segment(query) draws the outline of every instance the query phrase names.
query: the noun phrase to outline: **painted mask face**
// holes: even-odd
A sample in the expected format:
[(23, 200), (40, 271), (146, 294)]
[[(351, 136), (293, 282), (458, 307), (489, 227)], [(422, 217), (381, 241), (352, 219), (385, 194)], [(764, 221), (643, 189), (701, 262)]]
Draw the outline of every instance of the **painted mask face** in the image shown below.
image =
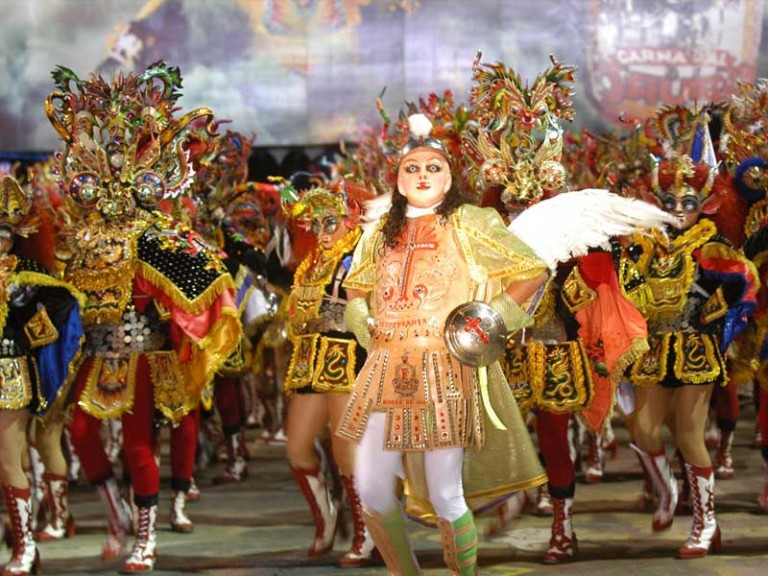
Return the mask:
[(310, 219), (309, 226), (312, 234), (316, 236), (320, 245), (325, 249), (330, 249), (333, 245), (344, 237), (349, 230), (343, 217), (333, 214), (329, 214)]
[(437, 151), (426, 147), (418, 148), (407, 154), (400, 164), (398, 170), (397, 191), (406, 197), (409, 205), (421, 208), (431, 207), (441, 202), (450, 188), (452, 181), (450, 167), (444, 155)]
[(668, 191), (663, 191), (658, 194), (659, 201), (663, 210), (679, 218), (681, 224), (680, 229), (683, 230), (687, 229), (697, 222), (702, 212), (702, 200), (695, 190), (686, 185), (678, 189), (672, 189)]

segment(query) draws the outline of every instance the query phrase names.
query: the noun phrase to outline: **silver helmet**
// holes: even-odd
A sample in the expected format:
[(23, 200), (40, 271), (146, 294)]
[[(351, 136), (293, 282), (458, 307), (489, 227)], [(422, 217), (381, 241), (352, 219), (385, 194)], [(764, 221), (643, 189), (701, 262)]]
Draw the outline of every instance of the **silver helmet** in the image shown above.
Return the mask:
[(479, 301), (471, 301), (455, 307), (447, 316), (444, 333), (445, 342), (451, 354), (464, 364), (472, 366), (485, 366), (498, 359), (504, 351), (506, 344), (507, 329), (503, 319), (499, 313), (487, 303)]

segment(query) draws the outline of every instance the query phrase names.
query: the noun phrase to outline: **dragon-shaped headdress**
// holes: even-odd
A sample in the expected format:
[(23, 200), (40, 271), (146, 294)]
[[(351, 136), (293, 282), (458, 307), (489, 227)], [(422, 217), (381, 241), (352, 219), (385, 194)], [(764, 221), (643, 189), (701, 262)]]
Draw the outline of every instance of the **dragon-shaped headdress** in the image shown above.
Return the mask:
[(58, 89), (45, 100), (46, 115), (66, 145), (59, 157), (60, 185), (79, 207), (88, 210), (97, 210), (105, 217), (114, 219), (124, 215), (132, 215), (137, 207), (150, 208), (163, 199), (180, 195), (192, 182), (193, 172), (182, 144), (182, 131), (194, 119), (213, 114), (208, 108), (197, 108), (176, 119), (176, 103), (180, 96), (181, 78), (178, 68), (159, 63), (139, 73), (119, 74), (108, 81), (95, 73), (90, 80), (81, 80), (73, 71), (60, 66), (51, 73)]
[(503, 63), (485, 64), (480, 63), (482, 54), (478, 52), (473, 65), (473, 84), (470, 94), (470, 105), (477, 123), (477, 132), (465, 131), (462, 137), (462, 148), (470, 169), (470, 176), (478, 188), (502, 187), (501, 200), (511, 208), (536, 202), (547, 194), (560, 192), (566, 181), (565, 169), (560, 162), (563, 145), (563, 132), (559, 124), (560, 120), (572, 121), (574, 113), (572, 84), (576, 67), (559, 63), (551, 57), (552, 65), (535, 79), (531, 85), (524, 83), (516, 72)]

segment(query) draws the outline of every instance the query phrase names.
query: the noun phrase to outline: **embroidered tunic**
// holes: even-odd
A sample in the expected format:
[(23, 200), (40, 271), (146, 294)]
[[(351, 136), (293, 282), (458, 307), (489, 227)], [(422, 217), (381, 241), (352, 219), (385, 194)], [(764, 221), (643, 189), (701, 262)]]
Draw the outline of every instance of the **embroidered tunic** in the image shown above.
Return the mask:
[(637, 238), (637, 244), (643, 249), (637, 260), (637, 269), (644, 275), (651, 293), (643, 311), (648, 323), (650, 350), (632, 365), (630, 376), (634, 384), (644, 386), (659, 384), (665, 385), (726, 383), (726, 372), (723, 354), (735, 332), (744, 328), (747, 314), (754, 308), (756, 299), (755, 288), (757, 275), (751, 263), (719, 239), (715, 225), (707, 219), (703, 219), (676, 237), (668, 240), (656, 231), (652, 237)]
[[(360, 249), (346, 285), (371, 293), (371, 307), (375, 325), (367, 361), (359, 374), (339, 431), (342, 436), (360, 440), (370, 411), (386, 412), (385, 449), (411, 451), (483, 444), (485, 431), (477, 371), (460, 363), (448, 351), (442, 337), (446, 316), (458, 305), (475, 299), (487, 301), (498, 295), (511, 280), (532, 278), (546, 269), (527, 247), (506, 230), (496, 211), (465, 206), (448, 218), (430, 215), (408, 220), (395, 246), (386, 247), (378, 230)], [(490, 372), (501, 379), (497, 365)]]
[(287, 326), (293, 346), (292, 354), (284, 386), (286, 393), (290, 394), (296, 392), (349, 393), (365, 358), (365, 351), (347, 328), (343, 318), (347, 301), (346, 292), (342, 285), (351, 264), (353, 250), (362, 235), (358, 228), (347, 233), (338, 243), (328, 250), (319, 245), (300, 264), (294, 276), (294, 284), (288, 299), (288, 311)]
[(79, 356), (83, 331), (80, 315), (81, 295), (69, 285), (50, 276), (41, 266), (30, 260), (13, 254), (0, 257), (0, 410), (30, 408), (36, 416), (47, 416), (55, 405), (56, 413), (63, 409)]
[(134, 220), (124, 223), (108, 223), (96, 217), (86, 222), (70, 240), (73, 257), (67, 262), (64, 276), (85, 294), (86, 300), (83, 316), (86, 336), (85, 359), (78, 376), (79, 405), (92, 416), (103, 419), (116, 417), (132, 409), (137, 378), (148, 372), (155, 406), (168, 420), (176, 421), (198, 405), (213, 376), (236, 348), (241, 334), (235, 301), (235, 289), (232, 278), (215, 252), (195, 233), (186, 226), (160, 213), (140, 212)]

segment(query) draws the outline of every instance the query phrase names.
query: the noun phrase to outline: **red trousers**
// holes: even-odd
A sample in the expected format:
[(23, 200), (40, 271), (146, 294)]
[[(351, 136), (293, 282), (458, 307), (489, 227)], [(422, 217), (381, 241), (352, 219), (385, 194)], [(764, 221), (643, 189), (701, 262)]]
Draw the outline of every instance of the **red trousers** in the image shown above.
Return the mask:
[[(156, 497), (159, 492), (160, 481), (158, 468), (154, 455), (154, 408), (153, 387), (149, 377), (148, 363), (145, 356), (140, 356), (137, 365), (134, 401), (131, 410), (122, 415), (124, 459), (130, 475), (135, 495), (140, 498)], [(101, 438), (101, 420), (85, 413), (75, 400), (70, 432), (71, 441), (80, 459), (84, 472), (91, 483), (103, 482), (113, 475), (113, 469), (104, 449)], [(76, 381), (75, 398), (80, 399), (92, 361), (89, 357), (84, 363)]]
[(200, 408), (198, 407), (181, 418), (177, 425), (171, 428), (170, 435), (171, 481), (172, 489), (185, 491), (189, 489), (194, 469), (200, 418)]
[(567, 493), (559, 496), (557, 492), (571, 492), (575, 482), (575, 467), (570, 455), (568, 439), (568, 428), (571, 414), (567, 413), (563, 414), (552, 413), (541, 410), (536, 415), (536, 428), (539, 446), (548, 478), (548, 484), (550, 493), (557, 497), (568, 497)]
[(223, 377), (217, 376), (215, 381), (214, 400), (216, 408), (219, 413), (222, 423), (222, 428), (225, 435), (233, 435), (239, 433), (244, 422), (245, 418), (245, 400), (242, 385), (239, 378)]

